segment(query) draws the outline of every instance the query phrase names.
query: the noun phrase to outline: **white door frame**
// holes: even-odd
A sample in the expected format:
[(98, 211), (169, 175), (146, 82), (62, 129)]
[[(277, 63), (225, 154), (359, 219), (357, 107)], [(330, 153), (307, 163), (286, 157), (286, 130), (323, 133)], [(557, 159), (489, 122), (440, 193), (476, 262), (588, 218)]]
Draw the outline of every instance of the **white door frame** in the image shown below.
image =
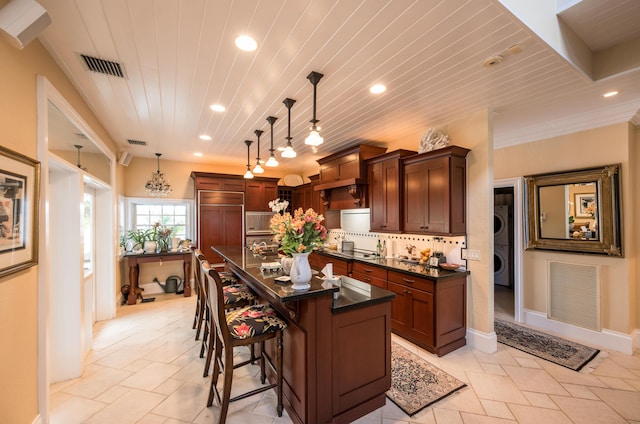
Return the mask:
[[(39, 228), (38, 303), (38, 411), (42, 422), (49, 422), (49, 387), (51, 379), (51, 354), (53, 347), (51, 339), (51, 325), (52, 319), (50, 305), (53, 293), (52, 284), (54, 280), (50, 274), (54, 254), (63, 255), (67, 253), (60, 245), (61, 240), (54, 240), (50, 233), (54, 224), (50, 222), (50, 214), (51, 198), (49, 177), (50, 167), (48, 106), (50, 101), (110, 160), (109, 184), (101, 183), (102, 187), (96, 193), (96, 240), (101, 240), (96, 246), (96, 266), (94, 273), (96, 284), (96, 319), (102, 320), (114, 317), (116, 312), (116, 292), (115, 288), (117, 239), (115, 179), (116, 161), (115, 155), (66, 100), (44, 76), (38, 75), (37, 80), (38, 146), (38, 159), (41, 163), (42, 182), (41, 187), (40, 206)], [(70, 165), (66, 171), (76, 173), (75, 181), (82, 185), (93, 179), (90, 175), (76, 167)], [(53, 159), (51, 165), (60, 166)], [(81, 261), (80, 255), (76, 255), (76, 261)], [(81, 270), (82, 264), (78, 262), (77, 267)]]
[(523, 208), (524, 203), (523, 184), (522, 178), (510, 178), (506, 179), (494, 180), (494, 188), (500, 188), (509, 187), (514, 189), (514, 209), (513, 213), (514, 217), (514, 264), (514, 320), (517, 322), (524, 322), (522, 294), (522, 283), (523, 279), (522, 274), (523, 242), (524, 215)]

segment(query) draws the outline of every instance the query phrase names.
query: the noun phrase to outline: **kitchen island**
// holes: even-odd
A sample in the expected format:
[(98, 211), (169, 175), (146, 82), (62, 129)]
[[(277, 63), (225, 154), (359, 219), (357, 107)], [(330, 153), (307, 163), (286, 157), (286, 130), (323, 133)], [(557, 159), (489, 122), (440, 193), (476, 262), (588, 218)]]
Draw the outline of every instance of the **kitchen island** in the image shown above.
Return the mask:
[[(272, 262), (278, 258), (258, 255), (245, 248), (216, 246), (211, 248), (224, 259), (228, 270), (234, 273), (250, 287), (262, 301), (271, 304), (287, 322), (288, 326), (284, 333), (283, 372), (283, 384), (284, 406), (294, 423), (349, 423), (385, 405), (385, 393), (391, 386), (391, 302), (395, 296), (392, 292), (344, 277), (341, 289), (332, 285), (314, 275), (309, 290), (293, 291), (288, 283), (283, 284), (275, 280), (279, 273), (260, 269), (262, 264)], [(275, 346), (271, 344), (266, 347), (269, 358), (275, 358)]]

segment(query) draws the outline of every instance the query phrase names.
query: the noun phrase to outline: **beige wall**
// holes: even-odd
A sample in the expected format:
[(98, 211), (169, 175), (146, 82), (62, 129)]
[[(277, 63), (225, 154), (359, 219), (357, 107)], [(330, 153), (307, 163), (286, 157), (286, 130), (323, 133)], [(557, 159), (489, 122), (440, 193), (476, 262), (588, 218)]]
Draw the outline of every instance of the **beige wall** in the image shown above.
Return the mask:
[[(539, 251), (525, 251), (523, 257), (523, 299), (525, 308), (542, 313), (547, 313), (547, 283), (546, 268), (548, 260), (601, 266), (602, 288), (602, 322), (603, 328), (629, 334), (634, 328), (638, 328), (636, 283), (637, 243), (633, 228), (637, 225), (637, 214), (632, 205), (637, 204), (638, 190), (633, 190), (632, 178), (637, 182), (638, 176), (634, 174), (638, 164), (636, 143), (631, 136), (633, 132), (631, 124), (624, 123), (525, 144), (495, 150), (495, 178), (500, 179), (549, 172), (566, 170), (617, 163), (623, 164), (621, 172), (624, 258), (616, 258), (603, 256)], [(629, 219), (635, 215), (636, 219)]]
[[(0, 365), (0, 423), (31, 423), (38, 415), (38, 275), (42, 267), (36, 266), (0, 279)], [(17, 50), (0, 39), (0, 132), (2, 145), (37, 160), (37, 118), (36, 75), (44, 75), (69, 102), (107, 145), (113, 146), (113, 143), (73, 86), (37, 40), (22, 50)]]

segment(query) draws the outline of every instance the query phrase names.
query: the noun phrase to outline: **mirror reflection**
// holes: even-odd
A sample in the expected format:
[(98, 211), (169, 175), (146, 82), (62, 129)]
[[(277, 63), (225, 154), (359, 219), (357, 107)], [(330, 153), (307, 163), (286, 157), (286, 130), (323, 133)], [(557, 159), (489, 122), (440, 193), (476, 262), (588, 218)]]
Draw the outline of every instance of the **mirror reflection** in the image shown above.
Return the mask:
[(619, 180), (620, 163), (600, 167), (545, 174), (526, 176), (526, 221), (527, 249), (539, 249), (600, 254), (615, 256), (623, 256), (621, 234), (620, 194)]
[(110, 160), (90, 139), (67, 118), (68, 117), (49, 100), (48, 105), (48, 150), (62, 160), (80, 169), (90, 175), (110, 185)]
[(594, 181), (584, 183), (544, 186), (539, 188), (539, 202), (540, 238), (560, 239), (601, 240), (598, 231), (598, 194), (597, 185)]

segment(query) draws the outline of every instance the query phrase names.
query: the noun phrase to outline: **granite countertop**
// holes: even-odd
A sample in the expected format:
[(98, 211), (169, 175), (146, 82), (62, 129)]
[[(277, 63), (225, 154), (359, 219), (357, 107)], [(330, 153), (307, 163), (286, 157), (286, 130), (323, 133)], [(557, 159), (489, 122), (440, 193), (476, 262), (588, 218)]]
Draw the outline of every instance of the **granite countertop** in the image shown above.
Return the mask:
[(368, 257), (361, 257), (344, 253), (327, 250), (318, 250), (317, 253), (326, 256), (334, 257), (348, 261), (353, 261), (376, 266), (390, 270), (397, 271), (429, 279), (436, 280), (458, 276), (461, 274), (470, 274), (467, 269), (451, 271), (440, 268), (431, 268), (418, 263), (392, 258), (383, 258), (374, 256)]
[(219, 254), (240, 273), (240, 277), (248, 281), (249, 285), (259, 285), (259, 290), (284, 303), (307, 299), (317, 296), (331, 295), (339, 293), (333, 300), (333, 311), (338, 312), (381, 302), (392, 300), (396, 295), (387, 290), (376, 287), (371, 287), (366, 283), (346, 277), (342, 277), (346, 283), (341, 288), (323, 280), (317, 270), (313, 270), (313, 274), (309, 289), (297, 291), (292, 289), (290, 282), (276, 280), (283, 275), (281, 268), (274, 271), (263, 265), (280, 261), (276, 255), (265, 255), (255, 254), (248, 249), (244, 248), (228, 246), (220, 246), (211, 248)]

